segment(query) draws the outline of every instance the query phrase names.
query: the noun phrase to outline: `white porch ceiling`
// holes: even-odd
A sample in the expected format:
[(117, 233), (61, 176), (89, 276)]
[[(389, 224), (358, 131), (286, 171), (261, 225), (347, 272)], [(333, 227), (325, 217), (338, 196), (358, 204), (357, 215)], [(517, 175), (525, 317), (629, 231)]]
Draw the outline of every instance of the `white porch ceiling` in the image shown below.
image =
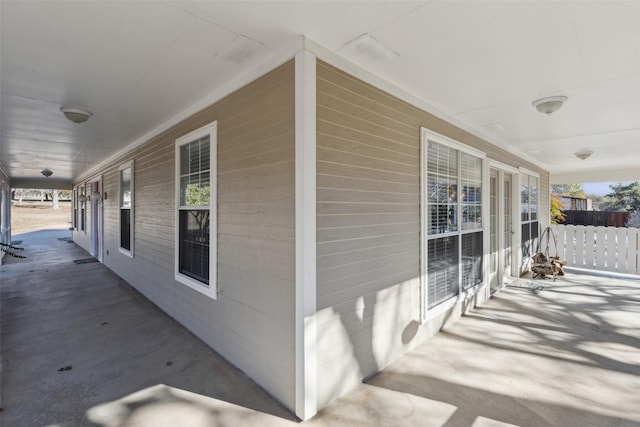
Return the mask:
[[(416, 96), (475, 133), (532, 160), (551, 172), (553, 181), (640, 180), (640, 1), (550, 2), (527, 1), (336, 2), (190, 2), (180, 1), (130, 2), (2, 1), (0, 5), (1, 43), (1, 81), (0, 160), (13, 179), (41, 178), (40, 171), (46, 167), (54, 171), (53, 179), (72, 180), (106, 158), (184, 111), (243, 71), (259, 63), (303, 35)], [(385, 61), (371, 61), (344, 45), (365, 33), (399, 54)], [(537, 112), (530, 104), (536, 99), (557, 94), (569, 97), (563, 109), (548, 117)], [(59, 109), (62, 105), (87, 108), (95, 115), (85, 124), (77, 125), (65, 120)], [(583, 161), (572, 155), (581, 148), (595, 151), (592, 157)]]

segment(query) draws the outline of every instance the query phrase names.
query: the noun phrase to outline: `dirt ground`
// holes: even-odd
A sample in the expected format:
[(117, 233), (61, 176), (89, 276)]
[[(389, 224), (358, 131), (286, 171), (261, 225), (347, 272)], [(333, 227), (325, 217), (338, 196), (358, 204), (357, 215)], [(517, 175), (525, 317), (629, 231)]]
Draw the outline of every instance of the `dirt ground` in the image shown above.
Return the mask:
[(20, 203), (16, 202), (12, 207), (11, 214), (11, 225), (12, 236), (27, 232), (48, 229), (68, 229), (71, 225), (71, 207), (69, 202), (60, 202), (58, 210), (53, 210), (51, 202), (26, 202)]

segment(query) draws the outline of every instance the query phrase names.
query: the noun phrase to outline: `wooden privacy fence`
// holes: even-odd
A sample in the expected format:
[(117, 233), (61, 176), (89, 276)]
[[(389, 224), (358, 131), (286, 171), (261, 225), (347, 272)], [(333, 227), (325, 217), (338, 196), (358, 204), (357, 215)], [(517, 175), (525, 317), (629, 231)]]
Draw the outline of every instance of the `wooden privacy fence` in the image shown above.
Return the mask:
[[(569, 266), (587, 269), (640, 275), (639, 257), (640, 229), (634, 228), (601, 227), (576, 225), (559, 225), (551, 225), (558, 238), (557, 245), (559, 258), (565, 260)], [(554, 255), (555, 246), (550, 242), (550, 254)], [(544, 249), (545, 242), (540, 242)]]
[(563, 214), (565, 218), (562, 222), (565, 225), (582, 225), (586, 226), (591, 225), (595, 226), (616, 227), (624, 227), (630, 215), (630, 212), (606, 211), (563, 210)]

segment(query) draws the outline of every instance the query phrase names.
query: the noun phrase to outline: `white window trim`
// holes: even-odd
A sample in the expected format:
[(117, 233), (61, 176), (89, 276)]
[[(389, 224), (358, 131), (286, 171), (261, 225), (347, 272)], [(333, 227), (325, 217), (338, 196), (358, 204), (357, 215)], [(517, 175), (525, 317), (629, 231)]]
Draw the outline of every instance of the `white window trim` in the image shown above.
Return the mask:
[[(515, 238), (519, 248), (522, 247), (522, 225), (525, 223), (532, 223), (531, 218), (527, 221), (522, 221), (522, 209), (521, 190), (524, 177), (527, 177), (527, 185), (529, 185), (529, 176), (536, 178), (538, 183), (538, 196), (536, 202), (536, 207), (538, 215), (535, 221), (538, 221), (538, 227), (540, 227), (540, 221), (539, 217), (540, 209), (540, 199), (539, 195), (540, 181), (540, 173), (522, 167), (518, 167), (519, 174), (517, 175), (518, 179), (517, 216), (518, 220)], [(519, 249), (517, 253), (517, 268), (520, 269), (523, 263), (522, 251)]]
[(511, 166), (493, 159), (488, 159), (488, 164), (489, 168), (500, 169), (506, 172), (513, 174), (518, 174), (522, 172), (522, 169), (517, 167)]
[(540, 179), (540, 175), (539, 172), (537, 172), (527, 169), (523, 167), (519, 167), (518, 170), (521, 173), (527, 174), (535, 177), (539, 179)]
[[(135, 201), (134, 178), (134, 161), (133, 159), (120, 165), (118, 171), (118, 240), (119, 252), (131, 258), (134, 258), (134, 235)], [(122, 207), (121, 204), (122, 190), (121, 171), (128, 168), (131, 168), (130, 185), (131, 196), (130, 217), (130, 251), (121, 246), (121, 212)]]
[[(103, 262), (104, 236), (104, 208), (102, 204), (102, 200), (95, 201), (90, 197), (93, 193), (93, 184), (97, 184), (98, 191), (103, 193), (104, 191), (102, 174), (98, 174), (84, 184), (89, 186), (89, 192), (88, 201), (90, 208), (91, 215), (90, 218), (91, 227), (89, 231), (90, 246), (91, 250), (90, 253), (94, 256), (101, 262)], [(94, 213), (96, 216), (94, 219)]]
[[(492, 159), (488, 159), (487, 172), (487, 181), (490, 181), (490, 168), (498, 169), (500, 177), (504, 173), (508, 173), (512, 175), (512, 187), (510, 196), (512, 201), (511, 205), (513, 218), (512, 221), (513, 232), (512, 244), (518, 247), (520, 228), (520, 194), (519, 190), (520, 186), (520, 175), (523, 168), (508, 165), (499, 161)], [(515, 269), (519, 268), (519, 252), (516, 250), (512, 250), (511, 261), (511, 271), (507, 272), (508, 277), (513, 281), (517, 279), (517, 275), (514, 274)], [(484, 267), (486, 272), (490, 271), (489, 257), (490, 248), (489, 231), (486, 234), (485, 246), (486, 250), (485, 254), (486, 258)], [(487, 220), (486, 229), (490, 229), (489, 217), (490, 213), (490, 206), (487, 204), (484, 216)], [(487, 282), (485, 298), (491, 298), (491, 290)], [(490, 189), (487, 185), (487, 192), (484, 198), (488, 201), (490, 197)], [(517, 216), (514, 212), (518, 212)]]
[[(421, 323), (424, 323), (448, 311), (459, 302), (471, 299), (475, 295), (486, 285), (486, 270), (485, 266), (487, 255), (487, 210), (486, 183), (488, 179), (488, 170), (486, 153), (472, 147), (463, 144), (436, 132), (421, 126), (420, 157), (420, 204), (421, 210), (420, 219), (421, 223), (420, 236), (420, 275), (421, 303)], [(427, 242), (429, 238), (427, 231), (427, 201), (424, 196), (427, 183), (426, 157), (427, 153), (426, 143), (431, 140), (462, 152), (476, 156), (483, 160), (482, 173), (482, 212), (483, 218), (482, 222), (483, 244), (483, 278), (482, 282), (463, 291), (460, 280), (458, 284), (459, 288), (458, 295), (447, 300), (430, 309), (428, 307)], [(457, 232), (437, 234), (438, 238), (454, 235), (465, 234), (480, 231), (476, 230), (461, 230)]]
[(78, 187), (76, 186), (72, 188), (72, 221), (73, 231), (77, 231), (78, 229), (78, 220), (77, 216), (78, 208)]
[(87, 206), (88, 202), (87, 193), (87, 184), (88, 183), (84, 182), (78, 186), (80, 190), (79, 196), (84, 196), (84, 201), (80, 201), (80, 206), (78, 211), (80, 215), (80, 219), (79, 223), (80, 223), (79, 231), (86, 235), (87, 233)]
[[(217, 178), (217, 120), (177, 139), (175, 143), (175, 253), (174, 265), (175, 280), (213, 299), (217, 299)], [(179, 272), (179, 243), (180, 179), (180, 147), (209, 134), (210, 142), (210, 232), (209, 263), (209, 286), (203, 283)]]
[[(517, 201), (518, 221), (519, 229), (523, 223), (522, 218), (522, 206), (520, 194), (521, 189), (523, 182), (523, 178), (527, 175), (527, 185), (528, 183), (528, 176), (531, 176), (537, 179), (538, 185), (538, 192), (540, 185), (540, 173), (521, 167), (517, 168), (518, 186), (518, 196)], [(538, 194), (536, 207), (539, 216), (540, 209), (540, 198)], [(521, 236), (518, 236), (518, 242), (521, 242)], [(538, 217), (537, 221), (539, 222), (539, 217)], [(530, 220), (526, 222), (532, 222)]]

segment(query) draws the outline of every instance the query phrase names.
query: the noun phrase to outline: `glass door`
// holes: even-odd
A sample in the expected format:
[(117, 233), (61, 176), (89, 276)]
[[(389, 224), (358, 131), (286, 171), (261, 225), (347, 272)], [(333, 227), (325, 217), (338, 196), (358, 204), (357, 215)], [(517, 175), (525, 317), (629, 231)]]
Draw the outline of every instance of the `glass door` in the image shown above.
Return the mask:
[(510, 281), (512, 276), (513, 240), (514, 235), (513, 228), (513, 185), (514, 175), (501, 169), (490, 168), (490, 201), (489, 260), (489, 282), (491, 295)]
[(490, 173), (490, 220), (489, 241), (490, 251), (489, 262), (490, 266), (489, 271), (489, 276), (490, 292), (493, 293), (500, 288), (500, 282), (499, 278), (500, 276), (499, 267), (500, 261), (499, 234), (498, 230), (499, 226), (499, 208), (498, 201), (500, 200), (499, 195), (499, 189), (498, 182), (499, 170), (491, 168)]
[(504, 284), (509, 283), (510, 279), (513, 275), (512, 271), (513, 243), (514, 234), (513, 225), (513, 174), (504, 172), (503, 175), (502, 197), (503, 201), (503, 211), (502, 220), (503, 225), (502, 254), (502, 283)]

